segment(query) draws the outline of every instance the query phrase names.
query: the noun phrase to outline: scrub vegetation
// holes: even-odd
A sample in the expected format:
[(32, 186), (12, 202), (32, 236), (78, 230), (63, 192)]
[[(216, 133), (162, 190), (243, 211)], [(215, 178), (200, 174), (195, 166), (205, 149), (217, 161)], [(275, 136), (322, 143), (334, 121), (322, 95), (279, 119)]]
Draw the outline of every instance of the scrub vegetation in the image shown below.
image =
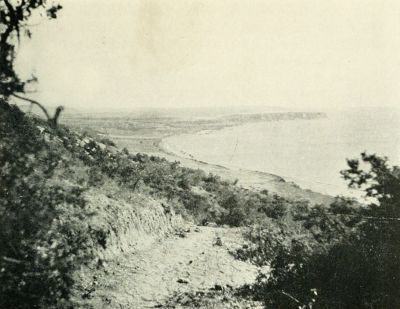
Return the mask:
[[(0, 0), (0, 66), (0, 308), (99, 308), (91, 301), (98, 290), (102, 289), (101, 302), (112, 308), (124, 308), (121, 303), (113, 303), (111, 295), (118, 285), (130, 289), (136, 275), (145, 279), (150, 272), (161, 281), (164, 270), (172, 281), (175, 274), (189, 273), (194, 268), (197, 280), (209, 276), (203, 271), (210, 265), (221, 282), (240, 282), (233, 269), (252, 275), (255, 269), (259, 270), (256, 281), (238, 287), (216, 285), (208, 291), (188, 291), (176, 295), (179, 285), (201, 286), (181, 277), (164, 288), (175, 287), (164, 306), (215, 307), (223, 302), (232, 309), (261, 304), (267, 308), (399, 308), (400, 252), (400, 168), (388, 166), (386, 158), (363, 153), (360, 160), (348, 160), (348, 169), (341, 172), (350, 187), (364, 190), (368, 201), (363, 204), (351, 199), (337, 198), (330, 204), (312, 204), (308, 201), (284, 198), (264, 190), (253, 190), (198, 169), (191, 169), (155, 156), (118, 149), (113, 141), (77, 132), (58, 122), (64, 108), (58, 107), (52, 117), (42, 104), (26, 97), (26, 86), (37, 79), (21, 80), (14, 68), (16, 53), (22, 35), (31, 36), (29, 23), (34, 16), (46, 15), (50, 19), (56, 18), (61, 6), (40, 0)], [(23, 113), (11, 100), (22, 100), (40, 108), (45, 119)], [(247, 243), (233, 248), (225, 248), (228, 239), (239, 240), (243, 232)], [(141, 253), (142, 259), (127, 258), (126, 254), (154, 244), (151, 250)], [(151, 266), (169, 265), (152, 271), (148, 266), (130, 265), (152, 260)], [(111, 270), (106, 261), (120, 261), (131, 263), (126, 268), (119, 262), (115, 262), (116, 269)], [(184, 225), (188, 223), (195, 227), (190, 242), (182, 240), (192, 230)], [(230, 125), (241, 123), (243, 117), (237, 115), (230, 119)], [(179, 254), (170, 249), (179, 236)], [(262, 121), (271, 116), (251, 116), (251, 121)], [(224, 272), (218, 272), (220, 260), (225, 261)], [(111, 285), (106, 278), (113, 278), (118, 284)], [(297, 113), (279, 117), (298, 118)], [(301, 114), (301, 118), (312, 118), (316, 115)], [(118, 274), (129, 281), (120, 282)], [(171, 258), (162, 262), (162, 254)], [(158, 282), (150, 278), (149, 286)], [(168, 245), (161, 245), (170, 236)], [(125, 308), (134, 308), (127, 302)], [(99, 277), (107, 283), (100, 284)]]

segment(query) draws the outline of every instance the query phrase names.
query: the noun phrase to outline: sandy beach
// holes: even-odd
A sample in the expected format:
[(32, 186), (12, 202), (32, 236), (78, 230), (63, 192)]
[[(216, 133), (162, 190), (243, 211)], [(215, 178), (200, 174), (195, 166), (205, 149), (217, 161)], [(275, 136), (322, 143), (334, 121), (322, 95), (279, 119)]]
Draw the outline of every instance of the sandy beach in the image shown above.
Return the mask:
[(252, 170), (237, 167), (218, 165), (203, 161), (171, 145), (167, 140), (172, 137), (177, 138), (182, 134), (200, 134), (213, 132), (226, 128), (231, 128), (246, 124), (253, 123), (300, 120), (308, 121), (326, 117), (325, 113), (262, 113), (260, 114), (251, 114), (216, 117), (195, 118), (185, 117), (169, 118), (164, 116), (147, 118), (138, 116), (136, 118), (108, 116), (83, 118), (79, 117), (64, 118), (65, 123), (76, 128), (87, 129), (101, 138), (107, 138), (115, 142), (120, 149), (125, 148), (132, 153), (144, 153), (165, 158), (170, 161), (179, 161), (183, 167), (203, 170), (208, 173), (216, 174), (222, 178), (233, 182), (237, 180), (239, 186), (252, 190), (267, 190), (271, 193), (275, 193), (282, 197), (293, 200), (307, 200), (314, 204), (328, 204), (333, 200), (332, 196), (302, 188), (296, 183), (278, 175), (264, 171)]
[(206, 172), (217, 175), (226, 180), (233, 181), (238, 180), (238, 185), (251, 190), (267, 190), (287, 199), (294, 200), (306, 200), (313, 204), (328, 204), (333, 201), (333, 197), (306, 189), (302, 188), (295, 183), (287, 181), (280, 176), (268, 173), (237, 168), (228, 168), (224, 166), (212, 164), (198, 160), (192, 156), (172, 147), (167, 143), (166, 138), (142, 138), (139, 136), (111, 136), (107, 137), (111, 139), (120, 147), (126, 147), (131, 153), (143, 152), (152, 155), (163, 157), (170, 161), (178, 161), (185, 167), (195, 169), (200, 169)]

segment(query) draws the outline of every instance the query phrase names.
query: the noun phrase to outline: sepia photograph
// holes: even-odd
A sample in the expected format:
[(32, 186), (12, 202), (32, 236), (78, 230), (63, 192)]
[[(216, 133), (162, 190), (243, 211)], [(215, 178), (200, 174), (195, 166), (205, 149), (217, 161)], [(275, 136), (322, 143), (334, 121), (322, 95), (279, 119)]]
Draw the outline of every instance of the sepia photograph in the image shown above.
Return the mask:
[(144, 309), (149, 308), (262, 309), (400, 309), (400, 1), (387, 0), (0, 0), (0, 309)]

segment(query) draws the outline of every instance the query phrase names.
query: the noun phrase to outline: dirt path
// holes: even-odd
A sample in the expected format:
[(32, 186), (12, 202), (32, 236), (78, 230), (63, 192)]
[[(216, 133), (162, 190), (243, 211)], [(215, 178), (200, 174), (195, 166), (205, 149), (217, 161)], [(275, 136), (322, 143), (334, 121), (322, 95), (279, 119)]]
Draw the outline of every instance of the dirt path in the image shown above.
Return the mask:
[[(197, 227), (192, 227), (185, 237), (174, 236), (161, 242), (157, 242), (147, 250), (126, 255), (117, 261), (109, 261), (107, 268), (109, 272), (96, 279), (98, 283), (91, 302), (95, 308), (154, 308), (158, 306), (175, 293), (197, 291), (211, 288), (217, 284), (223, 286), (229, 285), (234, 287), (253, 282), (257, 273), (257, 268), (250, 264), (236, 260), (228, 251), (240, 245), (243, 241), (240, 230), (231, 228)], [(218, 246), (218, 237), (221, 241)]]

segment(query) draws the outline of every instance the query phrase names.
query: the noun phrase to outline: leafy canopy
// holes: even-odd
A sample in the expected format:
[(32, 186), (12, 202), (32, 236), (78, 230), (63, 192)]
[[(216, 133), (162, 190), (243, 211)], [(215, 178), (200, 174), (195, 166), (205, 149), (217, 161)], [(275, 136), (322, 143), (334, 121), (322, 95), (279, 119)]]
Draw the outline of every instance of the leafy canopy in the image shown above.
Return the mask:
[(34, 81), (34, 77), (30, 80), (26, 81), (22, 81), (19, 77), (14, 68), (14, 63), (16, 55), (16, 48), (20, 41), (21, 35), (31, 36), (29, 21), (34, 17), (35, 13), (41, 15), (46, 14), (48, 18), (52, 19), (57, 17), (57, 13), (62, 7), (57, 4), (50, 4), (45, 0), (0, 0), (0, 20), (1, 24), (0, 33), (0, 44), (1, 48), (0, 59), (0, 96), (7, 97), (15, 93), (20, 93), (24, 92), (24, 87), (27, 82)]
[(17, 53), (17, 48), (20, 43), (21, 36), (24, 35), (30, 38), (32, 34), (30, 30), (30, 23), (37, 17), (41, 17), (45, 15), (50, 19), (57, 18), (57, 13), (62, 7), (58, 4), (44, 0), (0, 0), (0, 99), (7, 100), (11, 95), (22, 100), (27, 101), (37, 106), (42, 110), (50, 124), (54, 127), (57, 125), (57, 120), (63, 108), (59, 106), (53, 117), (51, 117), (44, 106), (38, 102), (21, 96), (25, 91), (26, 85), (37, 80), (34, 76), (27, 80), (23, 80), (18, 76), (14, 66)]

